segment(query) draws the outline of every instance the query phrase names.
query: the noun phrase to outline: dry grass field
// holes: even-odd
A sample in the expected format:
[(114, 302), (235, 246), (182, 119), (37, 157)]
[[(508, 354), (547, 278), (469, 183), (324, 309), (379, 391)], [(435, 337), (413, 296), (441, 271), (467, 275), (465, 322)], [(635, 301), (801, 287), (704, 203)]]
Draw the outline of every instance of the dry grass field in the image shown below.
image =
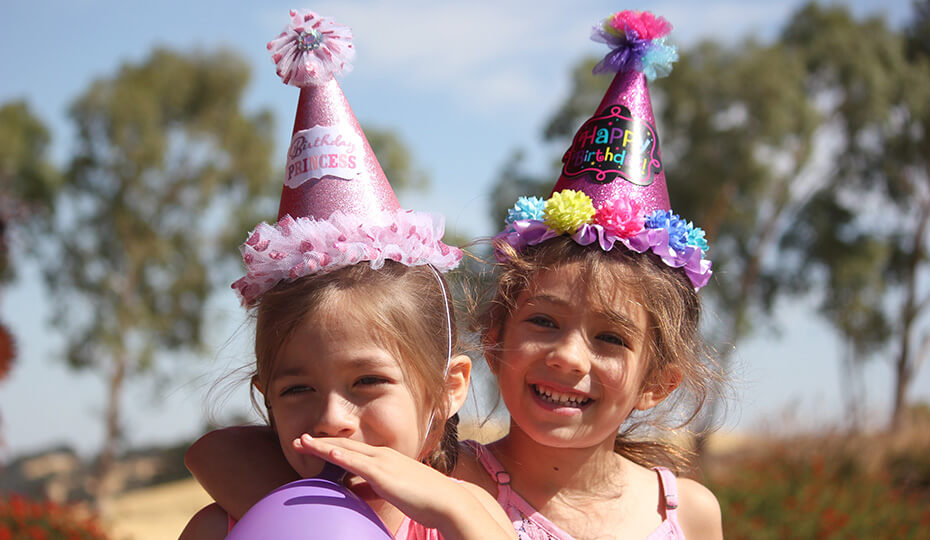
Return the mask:
[(161, 540), (177, 538), (191, 516), (202, 507), (211, 502), (210, 498), (194, 479), (189, 479), (125, 493), (114, 501), (107, 512), (109, 517), (103, 522), (109, 529), (114, 540)]

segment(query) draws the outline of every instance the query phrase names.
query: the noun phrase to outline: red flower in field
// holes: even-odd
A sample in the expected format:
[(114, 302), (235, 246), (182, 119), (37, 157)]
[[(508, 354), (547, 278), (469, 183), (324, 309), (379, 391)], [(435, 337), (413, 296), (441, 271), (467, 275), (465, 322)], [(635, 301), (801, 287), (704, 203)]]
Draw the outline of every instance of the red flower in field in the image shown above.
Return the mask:
[(833, 508), (828, 508), (821, 514), (820, 521), (820, 537), (827, 537), (843, 529), (849, 521), (849, 516)]
[(0, 324), (0, 380), (3, 380), (8, 374), (11, 369), (15, 355), (15, 344), (12, 336), (4, 325)]

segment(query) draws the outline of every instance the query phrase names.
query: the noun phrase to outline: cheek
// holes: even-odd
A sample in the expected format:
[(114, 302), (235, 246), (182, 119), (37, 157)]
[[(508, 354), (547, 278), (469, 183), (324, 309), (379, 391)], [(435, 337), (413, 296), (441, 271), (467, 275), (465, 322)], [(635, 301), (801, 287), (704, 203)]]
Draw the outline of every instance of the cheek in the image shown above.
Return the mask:
[(368, 404), (360, 413), (363, 419), (362, 423), (366, 442), (376, 445), (386, 445), (414, 458), (419, 445), (422, 441), (421, 426), (425, 424), (425, 420), (421, 419), (418, 409), (410, 399), (382, 399)]

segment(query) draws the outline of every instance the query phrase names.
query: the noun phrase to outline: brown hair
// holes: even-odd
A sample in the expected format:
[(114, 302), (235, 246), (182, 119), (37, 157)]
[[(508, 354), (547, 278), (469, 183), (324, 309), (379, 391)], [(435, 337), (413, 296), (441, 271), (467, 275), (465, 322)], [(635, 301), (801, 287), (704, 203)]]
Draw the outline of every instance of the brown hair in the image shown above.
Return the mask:
[[(616, 452), (644, 466), (666, 466), (680, 473), (690, 468), (691, 452), (671, 441), (652, 441), (633, 438), (638, 429), (644, 426), (671, 431), (685, 427), (696, 418), (713, 393), (719, 388), (719, 375), (699, 333), (701, 307), (697, 294), (683, 270), (669, 267), (652, 253), (638, 254), (625, 249), (603, 250), (579, 245), (570, 238), (562, 236), (517, 253), (507, 244), (497, 246), (507, 254), (507, 261), (499, 265), (497, 285), (492, 297), (476, 315), (474, 330), (480, 333), (486, 351), (493, 355), (499, 347), (505, 324), (515, 309), (518, 296), (528, 287), (539, 272), (566, 264), (580, 263), (590, 301), (603, 304), (621, 287), (648, 315), (643, 356), (648, 363), (643, 380), (644, 388), (654, 383), (665, 369), (674, 369), (682, 375), (680, 385), (657, 409), (647, 413), (633, 413), (616, 438), (614, 448)], [(496, 334), (498, 343), (488, 341)]]
[[(387, 261), (381, 269), (372, 269), (368, 263), (360, 263), (323, 274), (307, 276), (290, 282), (282, 282), (259, 298), (254, 311), (256, 330), (255, 347), (256, 365), (253, 379), (267, 389), (279, 352), (301, 323), (338, 295), (352, 300), (350, 309), (359, 314), (369, 323), (385, 348), (399, 359), (401, 368), (412, 383), (420, 410), (431, 411), (433, 420), (428, 428), (429, 436), (423, 447), (431, 450), (423, 461), (447, 475), (454, 468), (457, 457), (457, 413), (443, 423), (449, 412), (449, 405), (445, 397), (445, 372), (450, 352), (448, 330), (451, 324), (453, 355), (457, 352), (457, 340), (453, 309), (445, 282), (438, 272), (427, 266), (409, 267), (393, 261)], [(253, 404), (257, 406), (253, 390)], [(435, 429), (444, 424), (444, 430)]]

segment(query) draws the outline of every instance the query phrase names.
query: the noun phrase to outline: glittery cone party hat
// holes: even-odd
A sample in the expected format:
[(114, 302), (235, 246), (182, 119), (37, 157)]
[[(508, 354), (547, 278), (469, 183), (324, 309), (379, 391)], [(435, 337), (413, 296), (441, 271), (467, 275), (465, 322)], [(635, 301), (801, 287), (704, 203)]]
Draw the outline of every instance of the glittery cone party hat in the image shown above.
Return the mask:
[(312, 12), (291, 11), (291, 23), (280, 36), (268, 44), (279, 75), (285, 83), (301, 88), (291, 143), (288, 152), (284, 186), (279, 209), (279, 216), (327, 218), (337, 209), (347, 213), (375, 217), (400, 208), (394, 193), (334, 75), (350, 70), (355, 53), (350, 29)]
[(291, 22), (279, 36), (268, 44), (279, 75), (284, 82), (300, 88), (298, 107), (288, 155), (278, 220), (274, 225), (260, 223), (240, 248), (248, 273), (232, 285), (246, 306), (253, 306), (263, 293), (280, 283), (366, 261), (377, 270), (389, 260), (410, 266), (429, 265), (442, 272), (454, 268), (461, 259), (461, 251), (442, 242), (444, 223), (441, 216), (402, 209), (355, 116), (334, 76), (349, 71), (355, 52), (350, 29), (309, 11), (290, 11)]
[(596, 112), (577, 132), (570, 147), (563, 157), (563, 169), (553, 192), (569, 189), (580, 190), (590, 196), (595, 207), (622, 198), (639, 200), (645, 210), (670, 210), (670, 205), (647, 81), (669, 73), (671, 62), (677, 59), (677, 50), (664, 42), (671, 26), (665, 19), (646, 12), (623, 11), (612, 15), (593, 28), (592, 39), (607, 43), (612, 51), (595, 67), (595, 73), (617, 72)]

